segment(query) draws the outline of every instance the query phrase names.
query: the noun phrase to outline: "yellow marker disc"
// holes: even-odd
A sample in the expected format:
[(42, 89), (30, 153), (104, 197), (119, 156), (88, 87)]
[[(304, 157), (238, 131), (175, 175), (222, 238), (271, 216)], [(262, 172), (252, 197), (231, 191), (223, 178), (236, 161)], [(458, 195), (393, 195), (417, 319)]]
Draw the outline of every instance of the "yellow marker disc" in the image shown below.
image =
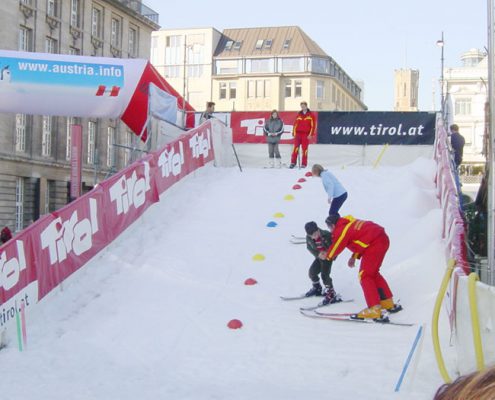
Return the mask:
[(284, 214), (280, 212), (278, 212), (274, 214), (273, 217), (276, 218), (283, 218), (284, 216)]
[(284, 198), (284, 200), (290, 200), (288, 201), (293, 200), (294, 200), (294, 196), (289, 194), (290, 195), (286, 195)]
[(254, 261), (261, 261), (265, 260), (265, 256), (262, 254), (258, 254), (260, 253), (256, 254), (252, 257), (253, 262)]

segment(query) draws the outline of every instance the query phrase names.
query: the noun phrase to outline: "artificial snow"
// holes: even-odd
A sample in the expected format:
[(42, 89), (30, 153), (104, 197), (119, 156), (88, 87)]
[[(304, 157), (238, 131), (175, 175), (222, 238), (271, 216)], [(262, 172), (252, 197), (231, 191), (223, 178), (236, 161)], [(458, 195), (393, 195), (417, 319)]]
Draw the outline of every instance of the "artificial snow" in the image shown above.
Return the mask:
[[(417, 323), (413, 328), (310, 319), (299, 314), (299, 307), (315, 305), (320, 299), (312, 298), (296, 301), (281, 301), (279, 295), (297, 296), (312, 286), (307, 274), (313, 258), (304, 244), (290, 244), (291, 235), (304, 236), (304, 223), (313, 220), (322, 228), (328, 212), (327, 196), (319, 178), (309, 177), (303, 183), (307, 170), (245, 168), (241, 174), (238, 169), (202, 168), (163, 194), (159, 202), (106, 249), (39, 304), (28, 317), (28, 350), (19, 353), (14, 338), (0, 353), (2, 399), (99, 400), (178, 399), (340, 399), (430, 399), (442, 381), (432, 351), (430, 323), (434, 302), (446, 265), (444, 245), (441, 239), (441, 211), (435, 195), (434, 177), (435, 163), (422, 157), (411, 164), (400, 167), (362, 167), (330, 168), (350, 193), (340, 212), (382, 224), (391, 238), (391, 246), (381, 270), (405, 310), (390, 317), (395, 321)], [(351, 302), (336, 304), (326, 309), (338, 312), (356, 312), (366, 306), (357, 277), (358, 268), (347, 268), (350, 252), (346, 250), (333, 264), (332, 275), (336, 291)], [(426, 326), (423, 344), (418, 348), (398, 394), (393, 392), (420, 325)], [(440, 342), (447, 348), (450, 330), (443, 311)], [(227, 324), (234, 318), (242, 322), (242, 329), (228, 329)], [(453, 366), (451, 351), (445, 349), (447, 366)], [(256, 281), (257, 285), (244, 285), (247, 277)], [(276, 217), (276, 226), (268, 227), (267, 222)], [(302, 189), (292, 190), (297, 181)]]

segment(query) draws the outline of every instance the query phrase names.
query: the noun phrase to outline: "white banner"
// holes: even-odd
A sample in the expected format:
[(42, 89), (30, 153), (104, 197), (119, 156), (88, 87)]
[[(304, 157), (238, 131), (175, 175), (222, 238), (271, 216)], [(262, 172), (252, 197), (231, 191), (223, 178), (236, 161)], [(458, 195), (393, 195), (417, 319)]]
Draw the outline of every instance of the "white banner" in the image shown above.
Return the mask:
[(115, 118), (122, 115), (136, 89), (148, 61), (140, 59), (123, 59), (22, 52), (0, 50), (0, 112), (22, 113), (29, 114), (86, 117), (106, 117)]
[(155, 117), (174, 124), (177, 124), (177, 113), (178, 109), (177, 102), (177, 98), (174, 96), (161, 89), (152, 83), (150, 83), (149, 92), (149, 113)]

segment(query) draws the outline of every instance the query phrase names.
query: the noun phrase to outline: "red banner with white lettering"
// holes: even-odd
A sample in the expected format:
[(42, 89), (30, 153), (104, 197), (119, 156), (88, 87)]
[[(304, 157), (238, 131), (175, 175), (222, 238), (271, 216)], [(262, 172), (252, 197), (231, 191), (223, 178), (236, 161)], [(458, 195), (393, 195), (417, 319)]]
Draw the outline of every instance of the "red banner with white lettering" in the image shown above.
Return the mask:
[(61, 209), (43, 217), (18, 234), (0, 248), (0, 331), (11, 323), (15, 323), (15, 314), (22, 304), (28, 307), (42, 298), (109, 244), (144, 213), (146, 209), (159, 200), (159, 194), (190, 173), (214, 159), (211, 132), (211, 123), (207, 123), (186, 133), (160, 150), (148, 155), (97, 186), (92, 190)]
[[(263, 129), (266, 121), (270, 118), (270, 111), (266, 112), (252, 111), (254, 112), (232, 112), (230, 125), (233, 132), (233, 143), (266, 143), (266, 140)], [(293, 144), (293, 139), (292, 133), (294, 121), (296, 120), (298, 112), (288, 111), (280, 111), (279, 115), (284, 124), (284, 131), (281, 137), (280, 144)], [(312, 144), (316, 143), (316, 134), (310, 138), (309, 142)], [(318, 114), (314, 113), (316, 119)]]

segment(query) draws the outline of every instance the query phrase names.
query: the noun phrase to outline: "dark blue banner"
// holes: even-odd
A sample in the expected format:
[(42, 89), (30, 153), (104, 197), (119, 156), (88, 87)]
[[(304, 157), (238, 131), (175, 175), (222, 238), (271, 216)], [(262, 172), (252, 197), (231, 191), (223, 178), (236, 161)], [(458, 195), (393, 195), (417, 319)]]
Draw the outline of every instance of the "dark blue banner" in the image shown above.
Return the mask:
[(417, 145), (433, 145), (435, 137), (435, 131), (436, 113), (432, 112), (318, 112), (318, 131), (317, 142), (323, 144), (330, 144), (379, 145), (384, 144)]

